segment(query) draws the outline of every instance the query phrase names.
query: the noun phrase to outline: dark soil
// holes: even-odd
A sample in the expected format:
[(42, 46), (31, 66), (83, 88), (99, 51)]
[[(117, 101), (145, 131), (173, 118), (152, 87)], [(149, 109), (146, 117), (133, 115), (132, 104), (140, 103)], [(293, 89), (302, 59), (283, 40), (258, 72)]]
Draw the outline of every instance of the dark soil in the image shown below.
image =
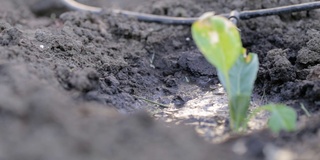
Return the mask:
[[(215, 69), (207, 62), (195, 46), (190, 33), (190, 26), (168, 25), (140, 22), (134, 19), (112, 14), (107, 10), (100, 14), (94, 14), (82, 12), (70, 12), (57, 1), (53, 0), (0, 0), (0, 154), (0, 159), (8, 160), (61, 159), (122, 159), (148, 160), (153, 159), (197, 160), (216, 159), (271, 159), (275, 160), (308, 159), (319, 159), (320, 143), (320, 121), (319, 117), (320, 97), (320, 14), (319, 10), (259, 18), (240, 22), (239, 26), (241, 30), (244, 47), (259, 55), (260, 67), (252, 101), (252, 108), (267, 103), (284, 103), (295, 108), (299, 115), (297, 132), (274, 135), (264, 128), (267, 115), (262, 115), (249, 124), (250, 129), (246, 135), (232, 135), (228, 127), (228, 113), (226, 97), (219, 83)], [(259, 9), (306, 2), (310, 0), (281, 1), (243, 0), (229, 0), (217, 2), (205, 0), (155, 0), (87, 1), (80, 1), (92, 5), (127, 9), (147, 13), (173, 16), (194, 17), (213, 10), (218, 13), (227, 13), (234, 9), (241, 10)], [(308, 118), (301, 108), (302, 103), (312, 116)], [(146, 99), (165, 105), (155, 105), (144, 100)]]

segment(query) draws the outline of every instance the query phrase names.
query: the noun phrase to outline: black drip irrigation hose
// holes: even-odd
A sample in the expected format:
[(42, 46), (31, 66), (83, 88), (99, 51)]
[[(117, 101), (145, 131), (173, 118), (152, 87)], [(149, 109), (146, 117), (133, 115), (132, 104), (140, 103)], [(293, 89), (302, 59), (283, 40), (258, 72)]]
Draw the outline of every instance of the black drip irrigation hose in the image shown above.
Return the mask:
[[(286, 6), (267, 9), (254, 10), (237, 12), (235, 11), (230, 14), (220, 14), (220, 16), (222, 16), (235, 19), (235, 21), (240, 20), (244, 20), (259, 17), (274, 15), (278, 15), (288, 13), (304, 11), (307, 11), (320, 8), (320, 2), (307, 2), (309, 3), (305, 3), (299, 4)], [(121, 14), (126, 16), (135, 18), (140, 21), (151, 22), (161, 23), (165, 24), (188, 25), (192, 24), (192, 23), (198, 19), (198, 17), (194, 18), (172, 17), (168, 16), (164, 16), (135, 12), (123, 10), (118, 10), (114, 9), (110, 11), (117, 14)], [(94, 7), (82, 4), (73, 0), (61, 0), (69, 9), (81, 11), (88, 11), (94, 13), (101, 13), (103, 9), (98, 7)]]

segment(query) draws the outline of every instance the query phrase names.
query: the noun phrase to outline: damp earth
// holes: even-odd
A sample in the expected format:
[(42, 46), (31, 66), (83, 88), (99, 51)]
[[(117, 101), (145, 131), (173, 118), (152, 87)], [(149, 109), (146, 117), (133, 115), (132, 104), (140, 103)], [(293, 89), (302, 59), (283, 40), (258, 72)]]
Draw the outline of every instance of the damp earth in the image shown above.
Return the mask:
[(103, 159), (122, 160), (126, 159), (147, 160), (153, 159), (198, 160), (216, 159), (225, 160), (248, 160), (252, 159), (283, 160), (319, 159), (320, 143), (320, 57), (320, 11), (316, 10), (275, 16), (257, 18), (240, 22), (238, 26), (241, 31), (243, 45), (248, 51), (258, 54), (260, 66), (250, 107), (252, 109), (268, 103), (283, 103), (294, 108), (298, 114), (298, 129), (293, 132), (282, 132), (276, 135), (266, 129), (268, 114), (264, 112), (250, 122), (248, 131), (241, 135), (232, 134), (229, 128), (227, 102), (226, 95), (218, 80), (216, 70), (204, 58), (196, 47), (191, 37), (190, 26), (182, 25), (169, 25), (143, 22), (123, 16), (111, 13), (108, 9), (115, 8), (160, 15), (184, 17), (196, 17), (206, 12), (227, 13), (233, 10), (247, 10), (268, 8), (312, 1), (311, 0), (277, 1), (228, 0), (224, 1), (192, 0), (122, 0), (116, 1), (106, 0), (78, 1), (87, 4), (104, 7), (105, 11), (99, 14), (70, 11), (56, 0), (0, 0), (0, 159), (6, 160), (63, 159), (73, 160), (86, 159), (98, 160)]

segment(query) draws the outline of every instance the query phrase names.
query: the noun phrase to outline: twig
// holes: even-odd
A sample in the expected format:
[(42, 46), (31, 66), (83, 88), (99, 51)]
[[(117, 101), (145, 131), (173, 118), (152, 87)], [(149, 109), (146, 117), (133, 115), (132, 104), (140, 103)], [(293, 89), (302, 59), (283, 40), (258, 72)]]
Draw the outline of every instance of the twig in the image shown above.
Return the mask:
[(136, 98), (147, 102), (153, 104), (158, 105), (165, 108), (169, 108), (171, 106), (164, 104), (160, 103), (146, 99), (147, 98), (140, 97), (133, 95), (132, 96)]
[(300, 105), (302, 109), (305, 113), (307, 117), (311, 117), (311, 116), (310, 112), (306, 109), (303, 103), (300, 103)]
[[(305, 3), (280, 7), (265, 9), (246, 11), (239, 12), (238, 16), (240, 20), (244, 20), (258, 17), (282, 14), (303, 11), (307, 11), (320, 8), (320, 2), (308, 2), (310, 3)], [(148, 22), (153, 22), (167, 24), (172, 24), (189, 25), (193, 23), (194, 21), (198, 19), (198, 17), (189, 18), (177, 17), (164, 16), (135, 12), (123, 10), (118, 10), (114, 9), (110, 11), (117, 14), (121, 14), (129, 17), (133, 17), (137, 19), (138, 20)], [(95, 13), (101, 13), (103, 9), (98, 7), (94, 7), (82, 4), (77, 2), (73, 0), (61, 0), (69, 9), (81, 11), (87, 11)], [(220, 14), (220, 15), (229, 18), (231, 17), (236, 18), (229, 14)]]

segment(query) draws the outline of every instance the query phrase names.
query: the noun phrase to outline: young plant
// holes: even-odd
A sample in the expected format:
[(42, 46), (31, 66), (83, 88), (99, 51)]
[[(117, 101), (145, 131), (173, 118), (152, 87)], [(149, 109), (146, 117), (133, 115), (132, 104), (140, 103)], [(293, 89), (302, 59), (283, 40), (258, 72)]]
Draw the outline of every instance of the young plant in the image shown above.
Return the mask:
[(295, 129), (296, 117), (296, 113), (292, 108), (282, 105), (277, 105), (275, 104), (259, 107), (249, 116), (247, 114), (250, 103), (250, 100), (254, 84), (257, 74), (259, 66), (258, 56), (252, 53), (246, 54), (246, 50), (242, 46), (240, 34), (237, 27), (232, 22), (225, 18), (220, 16), (214, 16), (210, 13), (206, 13), (192, 25), (192, 35), (195, 42), (200, 51), (202, 52), (205, 57), (218, 71), (218, 77), (220, 81), (227, 93), (229, 102), (230, 124), (231, 129), (236, 132), (246, 129), (247, 123), (249, 119), (248, 117), (252, 117), (262, 110), (269, 111), (271, 114), (268, 124), (270, 129), (274, 132), (278, 132), (283, 129), (283, 130), (290, 131)]

